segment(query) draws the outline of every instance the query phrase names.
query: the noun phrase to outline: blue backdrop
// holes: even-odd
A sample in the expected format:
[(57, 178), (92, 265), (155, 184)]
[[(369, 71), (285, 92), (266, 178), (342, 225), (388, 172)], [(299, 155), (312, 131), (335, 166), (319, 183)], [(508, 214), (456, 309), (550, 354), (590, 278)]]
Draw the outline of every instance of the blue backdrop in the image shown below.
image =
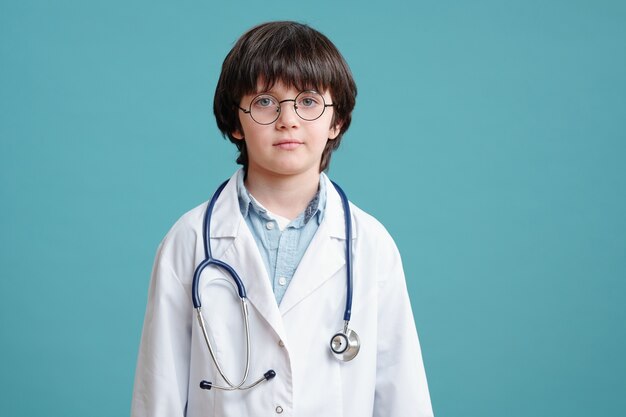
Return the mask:
[(251, 26), (267, 20), (294, 19), (311, 24), (332, 38), (350, 64), (360, 91), (352, 125), (334, 159), (329, 175), (343, 185), (354, 202), (380, 219), (396, 239), (403, 257), (436, 415), (441, 417), (602, 416), (626, 415), (626, 162), (626, 5), (618, 1), (386, 1), (366, 6), (363, 2), (325, 1), (299, 2), (119, 1), (0, 1), (0, 227), (0, 337), (0, 416), (123, 416), (129, 413), (133, 376), (153, 256), (160, 240), (179, 215), (208, 198), (218, 183), (235, 171), (235, 147), (220, 137), (212, 115), (212, 96), (223, 58), (239, 35)]

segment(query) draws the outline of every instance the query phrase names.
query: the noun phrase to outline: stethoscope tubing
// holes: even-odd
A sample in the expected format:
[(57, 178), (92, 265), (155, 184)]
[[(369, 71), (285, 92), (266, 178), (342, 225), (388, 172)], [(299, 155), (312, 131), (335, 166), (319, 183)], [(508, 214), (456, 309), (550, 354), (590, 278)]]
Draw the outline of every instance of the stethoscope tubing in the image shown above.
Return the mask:
[[(210, 239), (211, 220), (214, 207), (218, 199), (229, 181), (225, 181), (218, 188), (212, 197), (207, 207), (203, 222), (203, 238), (205, 259), (195, 268), (192, 284), (192, 301), (197, 314), (197, 318), (212, 359), (220, 375), (227, 385), (222, 386), (206, 381), (200, 382), (200, 387), (204, 389), (214, 388), (228, 391), (237, 390), (246, 390), (254, 387), (263, 381), (274, 378), (276, 374), (271, 368), (263, 376), (249, 385), (244, 386), (249, 374), (250, 356), (251, 350), (246, 291), (243, 282), (235, 270), (225, 262), (213, 258)], [(244, 324), (246, 343), (246, 360), (244, 374), (239, 384), (233, 384), (227, 376), (218, 362), (204, 322), (199, 294), (199, 285), (201, 274), (207, 266), (213, 266), (223, 269), (232, 279), (241, 302), (242, 314), (244, 318)], [(351, 213), (348, 200), (346, 195), (339, 185), (331, 181), (340, 196), (345, 219), (346, 247), (346, 304), (344, 314), (344, 325), (343, 332), (336, 333), (331, 340), (331, 349), (336, 356), (342, 360), (347, 361), (355, 357), (359, 349), (359, 342), (358, 335), (348, 328), (351, 316), (353, 284), (352, 269), (352, 230)], [(338, 341), (340, 345), (345, 342), (345, 347), (339, 350), (335, 348), (334, 343)]]
[(203, 222), (203, 238), (205, 259), (200, 263), (194, 272), (192, 287), (192, 296), (194, 308), (202, 307), (198, 288), (201, 274), (206, 267), (213, 265), (219, 268), (226, 270), (233, 279), (237, 287), (238, 296), (242, 299), (247, 299), (245, 287), (241, 279), (235, 270), (229, 265), (222, 261), (216, 259), (212, 257), (212, 253), (210, 241), (210, 232), (211, 220), (213, 209), (220, 195), (229, 181), (225, 181), (217, 189), (209, 203), (206, 210)]
[(213, 346), (208, 335), (200, 306), (196, 310), (198, 320), (206, 343), (213, 361), (215, 364), (218, 371), (228, 386), (228, 387), (219, 386), (212, 384), (215, 388), (226, 390), (246, 389), (242, 388), (248, 377), (249, 372), (250, 350), (250, 336), (248, 315), (246, 298), (242, 298), (241, 301), (241, 308), (244, 321), (244, 332), (246, 340), (246, 363), (243, 378), (238, 384), (233, 384), (227, 376), (217, 360), (215, 355)]
[[(247, 298), (245, 287), (241, 279), (235, 270), (229, 265), (212, 257), (212, 253), (210, 241), (210, 232), (211, 220), (213, 209), (218, 199), (228, 182), (228, 180), (220, 185), (214, 194), (207, 207), (203, 222), (203, 237), (205, 258), (198, 266), (194, 272), (192, 287), (192, 296), (194, 308), (202, 307), (198, 288), (201, 274), (206, 267), (213, 265), (219, 268), (226, 270), (233, 279), (237, 287), (238, 296), (242, 299)], [(349, 322), (351, 318), (352, 298), (353, 291), (352, 258), (352, 226), (349, 202), (345, 193), (341, 187), (333, 181), (331, 182), (340, 196), (344, 213), (346, 240), (346, 303), (343, 318), (345, 322)]]
[(347, 274), (346, 283), (346, 304), (344, 314), (344, 322), (346, 322), (346, 327), (351, 318), (352, 296), (353, 292), (352, 257), (352, 229), (351, 212), (349, 206), (349, 202), (345, 193), (341, 187), (333, 181), (331, 182), (339, 194), (340, 195), (344, 214), (346, 239), (346, 276)]

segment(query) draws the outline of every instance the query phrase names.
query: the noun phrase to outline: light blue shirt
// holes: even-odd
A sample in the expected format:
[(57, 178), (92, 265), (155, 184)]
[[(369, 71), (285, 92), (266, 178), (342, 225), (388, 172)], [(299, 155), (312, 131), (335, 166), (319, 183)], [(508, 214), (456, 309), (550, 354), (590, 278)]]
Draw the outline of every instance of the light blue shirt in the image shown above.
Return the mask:
[(241, 212), (256, 242), (267, 270), (277, 303), (280, 304), (296, 270), (298, 265), (315, 234), (323, 218), (326, 201), (326, 187), (321, 174), (318, 191), (305, 210), (289, 223), (285, 229), (281, 231), (276, 220), (272, 218), (264, 208), (253, 199), (244, 184), (244, 170), (239, 170), (237, 177), (237, 190)]

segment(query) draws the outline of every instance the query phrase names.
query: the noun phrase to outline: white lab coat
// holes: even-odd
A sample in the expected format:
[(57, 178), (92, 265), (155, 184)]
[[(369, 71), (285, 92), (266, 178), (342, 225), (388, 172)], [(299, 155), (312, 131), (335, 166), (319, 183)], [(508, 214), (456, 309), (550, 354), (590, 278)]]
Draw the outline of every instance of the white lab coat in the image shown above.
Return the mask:
[[(197, 207), (186, 214), (173, 226), (159, 247), (154, 265), (137, 365), (131, 415), (135, 417), (284, 416), (303, 417), (432, 416), (431, 404), (418, 340), (398, 250), (384, 226), (352, 204), (353, 234), (352, 238), (354, 289), (351, 328), (359, 334), (361, 346), (358, 356), (350, 362), (342, 362), (333, 357), (329, 348), (330, 337), (342, 328), (346, 294), (344, 217), (339, 195), (324, 174), (328, 196), (324, 219), (303, 257), (280, 305), (276, 303), (265, 267), (255, 241), (240, 212), (234, 175), (230, 180), (216, 204), (212, 219), (211, 242), (214, 257), (232, 265), (243, 281), (248, 295), (252, 349), (249, 382), (258, 379), (269, 369), (275, 370), (277, 376), (248, 391), (204, 390), (198, 387), (201, 379), (224, 385), (212, 362), (196, 320), (191, 297), (193, 270), (204, 259), (202, 227), (206, 204)], [(238, 383), (243, 373), (245, 360), (245, 342), (238, 299), (220, 269), (208, 268), (202, 275), (200, 290), (203, 313), (221, 365), (232, 382)]]

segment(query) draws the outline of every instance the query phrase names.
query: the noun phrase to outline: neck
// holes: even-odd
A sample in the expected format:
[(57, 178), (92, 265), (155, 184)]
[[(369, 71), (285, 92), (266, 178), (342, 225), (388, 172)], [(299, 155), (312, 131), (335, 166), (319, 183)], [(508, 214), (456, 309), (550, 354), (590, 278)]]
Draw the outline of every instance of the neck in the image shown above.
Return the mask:
[(293, 175), (277, 175), (269, 173), (264, 173), (254, 170), (249, 167), (245, 181), (245, 185), (248, 190), (265, 208), (274, 213), (292, 220), (303, 212), (317, 192), (319, 186), (320, 174), (314, 171)]

